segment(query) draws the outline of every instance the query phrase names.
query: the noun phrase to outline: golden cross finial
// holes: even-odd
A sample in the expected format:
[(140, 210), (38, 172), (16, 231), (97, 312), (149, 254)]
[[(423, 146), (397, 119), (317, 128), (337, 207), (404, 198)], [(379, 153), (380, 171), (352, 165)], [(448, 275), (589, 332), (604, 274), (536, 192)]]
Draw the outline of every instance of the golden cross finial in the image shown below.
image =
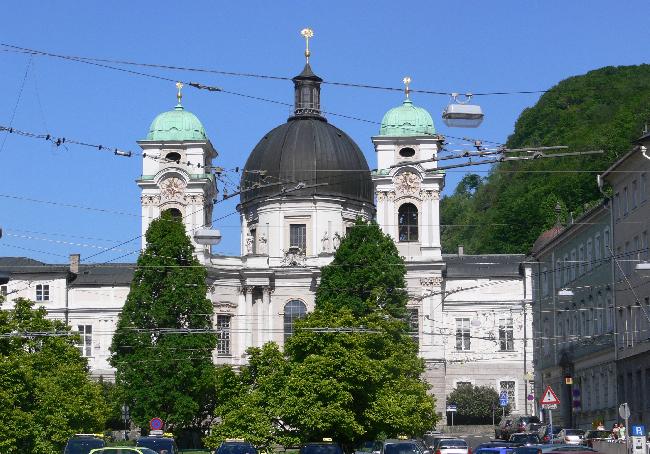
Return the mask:
[(309, 63), (310, 52), (309, 47), (309, 39), (313, 37), (314, 33), (312, 29), (310, 28), (305, 28), (301, 30), (300, 34), (305, 38), (306, 42), (306, 48), (305, 52), (306, 62)]
[(181, 103), (182, 95), (181, 90), (183, 87), (183, 83), (179, 81), (179, 82), (176, 83), (176, 86), (178, 90), (177, 95), (178, 104), (180, 105)]
[(409, 96), (410, 90), (409, 86), (411, 82), (411, 78), (408, 76), (407, 76), (403, 78), (403, 82), (405, 85), (405, 91), (406, 97), (408, 100)]

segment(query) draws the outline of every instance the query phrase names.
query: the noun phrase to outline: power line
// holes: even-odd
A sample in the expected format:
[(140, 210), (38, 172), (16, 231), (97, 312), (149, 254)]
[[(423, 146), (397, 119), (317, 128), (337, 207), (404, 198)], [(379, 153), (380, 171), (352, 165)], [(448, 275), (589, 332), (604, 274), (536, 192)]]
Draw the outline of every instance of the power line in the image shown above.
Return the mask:
[[(13, 109), (11, 117), (9, 123), (10, 128), (13, 124), (15, 117), (22, 95), (25, 84), (28, 76), (29, 70), (32, 64), (33, 56), (30, 56), (19, 90), (16, 102)], [(4, 149), (5, 144), (8, 137), (8, 133), (3, 136), (2, 144), (0, 146), (0, 154)]]

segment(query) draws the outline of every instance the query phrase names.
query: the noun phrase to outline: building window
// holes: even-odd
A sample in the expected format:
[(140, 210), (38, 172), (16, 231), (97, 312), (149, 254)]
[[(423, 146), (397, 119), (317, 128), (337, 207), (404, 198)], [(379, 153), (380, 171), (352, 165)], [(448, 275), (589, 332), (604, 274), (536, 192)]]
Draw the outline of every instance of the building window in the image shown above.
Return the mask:
[(542, 273), (542, 292), (543, 296), (547, 296), (548, 294), (549, 289), (548, 280), (548, 269), (544, 266)]
[(231, 315), (222, 315), (220, 314), (216, 316), (217, 344), (217, 356), (227, 356), (231, 355)]
[(561, 284), (562, 270), (562, 263), (560, 259), (556, 259), (555, 276), (555, 281), (554, 286), (559, 286), (563, 284)]
[(7, 296), (8, 292), (8, 287), (6, 285), (2, 285), (1, 287), (0, 285), (0, 296), (5, 297)]
[(508, 400), (510, 405), (512, 409), (516, 409), (515, 390), (515, 381), (499, 381), (500, 394), (506, 392), (508, 396)]
[(587, 271), (591, 271), (592, 269), (592, 240), (588, 239), (586, 247), (586, 259)]
[(182, 221), (183, 216), (180, 210), (176, 208), (169, 208), (171, 209), (164, 210), (163, 214), (164, 213), (165, 213), (169, 214), (172, 218), (174, 220), (178, 221)]
[(600, 233), (596, 233), (594, 239), (594, 254), (595, 266), (599, 266), (602, 255), (600, 237)]
[(645, 202), (647, 199), (647, 177), (646, 173), (642, 173), (641, 176), (640, 195), (640, 199), (641, 203)]
[(643, 230), (642, 235), (642, 256), (644, 260), (648, 260), (648, 255), (649, 257), (648, 250), (648, 232)]
[(399, 150), (400, 157), (401, 156), (407, 158), (413, 157), (415, 155), (415, 151), (413, 148), (409, 147), (406, 147)]
[(400, 242), (418, 242), (418, 209), (411, 203), (405, 203), (400, 206), (398, 213), (399, 239)]
[(630, 243), (629, 241), (626, 241), (624, 245), (624, 259), (623, 257), (624, 262), (623, 266), (626, 277), (630, 275), (631, 264), (630, 259), (631, 254)]
[(623, 214), (625, 217), (628, 213), (628, 206), (629, 208), (628, 199), (629, 195), (628, 194), (628, 188), (626, 185), (623, 190), (622, 205), (623, 203)]
[(468, 381), (457, 381), (455, 387), (458, 388), (465, 386), (472, 386), (472, 383)]
[(470, 318), (456, 318), (456, 350), (462, 351), (469, 350), (471, 346), (470, 329)]
[(299, 248), (302, 252), (306, 252), (306, 224), (290, 224), (290, 248)]
[(298, 300), (292, 300), (285, 304), (284, 311), (284, 337), (285, 343), (292, 334), (293, 334), (294, 330), (294, 322), (305, 317), (307, 313), (306, 306), (302, 301)]
[(40, 284), (36, 285), (36, 301), (49, 301), (50, 297), (50, 292), (49, 285), (45, 284)]
[(563, 272), (563, 284), (565, 284), (569, 282), (570, 278), (570, 269), (571, 265), (569, 262), (569, 255), (565, 253), (564, 257)]
[(584, 273), (585, 268), (584, 265), (584, 245), (580, 244), (578, 251), (579, 270), (579, 274), (581, 277)]
[(575, 249), (571, 249), (571, 263), (570, 267), (571, 275), (571, 280), (575, 280), (576, 278), (577, 263), (576, 262), (577, 258), (577, 254)]
[(257, 229), (253, 228), (249, 230), (250, 240), (251, 241), (250, 248), (250, 253), (253, 254), (257, 254)]
[(499, 321), (499, 343), (501, 351), (514, 351), (513, 323), (512, 318), (501, 318)]
[(614, 197), (614, 208), (617, 220), (621, 218), (622, 210), (621, 202), (619, 193), (617, 192)]
[(638, 199), (638, 189), (637, 180), (633, 180), (632, 185), (632, 207), (630, 208), (634, 209), (637, 207)]
[(419, 310), (416, 308), (408, 308), (408, 314), (409, 318), (408, 320), (409, 324), (409, 328), (410, 334), (414, 341), (419, 345)]
[(610, 254), (610, 241), (609, 228), (605, 228), (604, 230), (603, 237), (603, 245), (604, 255), (602, 255), (606, 258), (609, 258)]
[(80, 342), (77, 346), (82, 356), (87, 357), (92, 357), (92, 325), (77, 325), (77, 331), (80, 337)]

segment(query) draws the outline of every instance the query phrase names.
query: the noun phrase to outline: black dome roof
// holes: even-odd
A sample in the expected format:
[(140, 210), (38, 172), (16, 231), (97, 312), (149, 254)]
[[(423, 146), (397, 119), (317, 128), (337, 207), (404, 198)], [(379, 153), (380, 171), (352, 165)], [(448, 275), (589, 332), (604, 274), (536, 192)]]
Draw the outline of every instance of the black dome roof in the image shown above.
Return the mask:
[(275, 128), (265, 135), (252, 152), (245, 165), (241, 183), (241, 203), (245, 204), (252, 201), (277, 196), (289, 197), (322, 196), (335, 196), (373, 204), (373, 187), (367, 162), (363, 154), (355, 142), (345, 133), (328, 122), (318, 114), (312, 113), (308, 115), (297, 115), (290, 118), (288, 122)]

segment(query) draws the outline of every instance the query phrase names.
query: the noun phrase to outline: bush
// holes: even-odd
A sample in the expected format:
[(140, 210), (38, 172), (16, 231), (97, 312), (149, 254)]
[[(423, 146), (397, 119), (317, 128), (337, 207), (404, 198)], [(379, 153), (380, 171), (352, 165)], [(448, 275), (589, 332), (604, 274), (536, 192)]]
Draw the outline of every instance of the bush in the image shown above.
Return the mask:
[[(493, 409), (494, 410), (497, 421), (502, 413), (502, 409), (499, 405), (499, 394), (494, 388), (487, 386), (474, 386), (470, 384), (463, 384), (454, 389), (447, 397), (447, 403), (457, 405), (457, 411), (454, 417), (454, 424), (492, 424)], [(506, 406), (506, 414), (510, 413), (510, 406)]]

